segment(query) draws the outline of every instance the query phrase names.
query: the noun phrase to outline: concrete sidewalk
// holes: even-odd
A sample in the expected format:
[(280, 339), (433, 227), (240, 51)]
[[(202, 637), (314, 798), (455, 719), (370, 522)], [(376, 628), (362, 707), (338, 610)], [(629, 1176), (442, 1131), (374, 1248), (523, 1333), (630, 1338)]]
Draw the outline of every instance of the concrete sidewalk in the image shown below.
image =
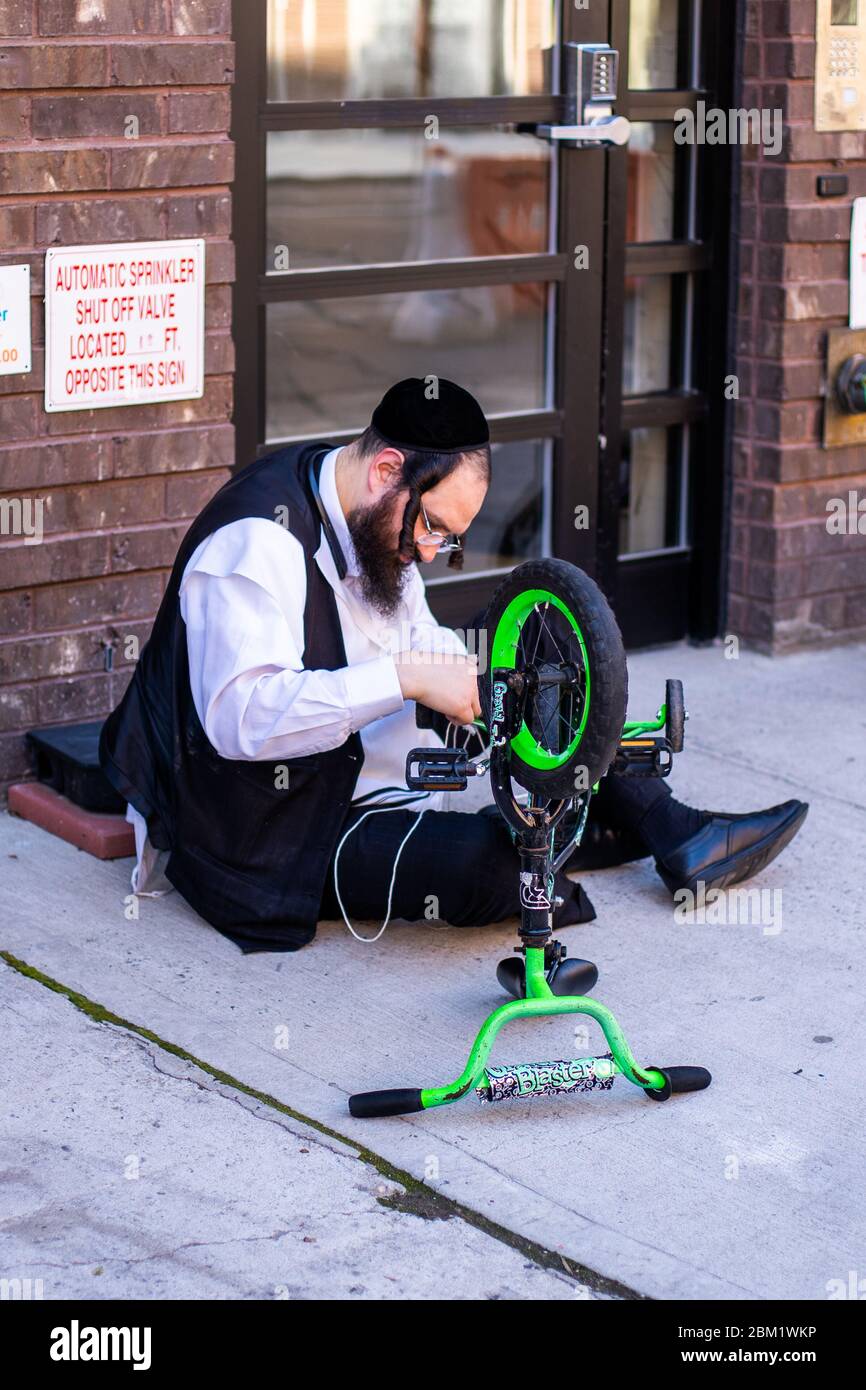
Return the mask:
[(149, 1040), (93, 1020), (67, 999), (0, 962), (0, 1004), (4, 1019), (5, 1089), (12, 1093), (0, 1140), (0, 1278), (40, 1281), (42, 1298), (415, 1299), (459, 1298), (559, 1300), (602, 1297), (583, 1286), (577, 1274), (546, 1269), (529, 1254), (449, 1213), (446, 1203), (426, 1200), (360, 1157), (357, 1150), (221, 1081)]
[[(860, 1086), (866, 1044), (858, 1028), (864, 994), (863, 907), (858, 879), (866, 833), (866, 648), (844, 648), (777, 659), (681, 647), (631, 659), (632, 715), (655, 711), (668, 674), (683, 677), (691, 718), (672, 784), (686, 801), (736, 812), (802, 795), (813, 805), (801, 836), (753, 885), (765, 890), (762, 920), (681, 924), (649, 861), (585, 878), (599, 921), (561, 933), (572, 954), (592, 957), (602, 970), (596, 995), (615, 1010), (639, 1059), (648, 1064), (701, 1063), (714, 1073), (710, 1090), (653, 1106), (621, 1079), (611, 1093), (480, 1108), (473, 1099), (419, 1116), (363, 1122), (350, 1119), (345, 1100), (353, 1090), (443, 1083), (457, 1075), (484, 1014), (501, 1001), (494, 965), (515, 943), (513, 928), (462, 930), (395, 923), (374, 946), (355, 943), (342, 925), (322, 924), (315, 944), (296, 955), (245, 957), (199, 920), (177, 895), (140, 903), (140, 920), (125, 918), (130, 861), (102, 865), (22, 822), (0, 817), (0, 947), (21, 962), (154, 1036), (144, 1042), (114, 1024), (93, 1023), (38, 983), (14, 979), (13, 1008), (24, 1037), (13, 1054), (27, 1109), (6, 1162), (20, 1175), (1, 1228), (0, 1274), (38, 1275), (41, 1255), (84, 1283), (61, 1286), (104, 1297), (147, 1288), (157, 1296), (270, 1296), (277, 1285), (333, 1296), (387, 1297), (386, 1275), (397, 1275), (393, 1296), (575, 1297), (595, 1272), (619, 1291), (664, 1298), (826, 1298), (828, 1281), (866, 1274), (866, 1226)], [(541, 1060), (605, 1049), (593, 1024), (561, 1017), (503, 1031), (493, 1061)], [(156, 1152), (162, 1187), (173, 1193), (163, 1226), (151, 1210), (142, 1246), (141, 1210), (128, 1194), (148, 1191), (117, 1176), (117, 1155), (141, 1153), (143, 1127), (164, 1106), (167, 1144)], [(377, 1203), (376, 1184), (396, 1169), (497, 1226), (491, 1235), (452, 1220), (425, 1222)], [(154, 1283), (135, 1283), (135, 1251), (181, 1252), (221, 1220), (236, 1253), (211, 1278), (209, 1256), (150, 1258)], [(297, 1152), (306, 1121), (331, 1131), (321, 1155), (330, 1164), (305, 1183)], [(47, 1107), (52, 1063), (87, 1122), (80, 1137)], [(298, 1243), (300, 1214), (309, 1207), (334, 1240), (318, 1265)], [(361, 1277), (357, 1244), (384, 1214), (396, 1221), (387, 1260), (368, 1246)], [(102, 1206), (92, 1225), (53, 1219), (51, 1212), (88, 1198), (96, 1185)], [(549, 1273), (509, 1248), (503, 1232), (533, 1242), (536, 1262), (563, 1256), (571, 1272)], [(338, 1170), (346, 1162), (362, 1187), (353, 1209)], [(76, 1180), (63, 1188), (64, 1163), (47, 1161), (68, 1142)], [(96, 1156), (111, 1151), (110, 1180), (94, 1183)], [(119, 1094), (130, 1110), (125, 1125), (101, 1099)], [(346, 1155), (360, 1146), (377, 1158), (370, 1172)], [(264, 1096), (242, 1113), (237, 1082)], [(81, 1260), (102, 1265), (102, 1277), (69, 1273)], [(289, 1182), (304, 1195), (287, 1208), (277, 1194)], [(191, 1058), (224, 1075), (204, 1083)], [(202, 1164), (192, 1200), (186, 1163)], [(40, 1145), (41, 1162), (22, 1152), (28, 1138)], [(167, 1043), (187, 1055), (168, 1062)], [(52, 1239), (41, 1240), (40, 1211)], [(250, 1239), (242, 1264), (236, 1243)]]

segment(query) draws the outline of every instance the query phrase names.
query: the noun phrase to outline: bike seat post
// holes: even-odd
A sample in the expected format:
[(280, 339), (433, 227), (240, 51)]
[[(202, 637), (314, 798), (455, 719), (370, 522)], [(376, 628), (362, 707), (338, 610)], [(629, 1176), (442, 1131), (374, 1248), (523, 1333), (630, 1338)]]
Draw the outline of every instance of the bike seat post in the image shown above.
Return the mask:
[(539, 830), (534, 836), (524, 832), (519, 841), (520, 883), (519, 893), (521, 913), (519, 936), (524, 947), (543, 949), (552, 936), (553, 900), (553, 878), (550, 861), (549, 837), (544, 830)]

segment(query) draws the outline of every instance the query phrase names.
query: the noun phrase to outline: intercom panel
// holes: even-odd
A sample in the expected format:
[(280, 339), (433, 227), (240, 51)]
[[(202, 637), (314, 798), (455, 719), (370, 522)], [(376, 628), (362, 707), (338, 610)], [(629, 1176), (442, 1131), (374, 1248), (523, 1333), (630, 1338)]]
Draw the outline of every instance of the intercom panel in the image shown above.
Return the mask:
[(866, 130), (866, 0), (816, 0), (817, 9), (816, 24), (815, 127), (818, 131)]

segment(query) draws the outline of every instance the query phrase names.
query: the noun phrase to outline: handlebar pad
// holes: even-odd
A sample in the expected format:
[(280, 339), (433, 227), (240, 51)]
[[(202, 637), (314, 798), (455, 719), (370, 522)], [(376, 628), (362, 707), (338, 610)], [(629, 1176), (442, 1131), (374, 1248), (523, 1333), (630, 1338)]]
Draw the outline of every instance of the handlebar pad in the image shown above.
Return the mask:
[(357, 1094), (349, 1097), (349, 1110), (352, 1116), (365, 1118), (401, 1115), (423, 1110), (421, 1089), (391, 1089)]
[(429, 707), (419, 702), (416, 705), (415, 717), (416, 715), (416, 727), (420, 729), (435, 729), (434, 720), (436, 717), (436, 712)]
[(657, 1090), (648, 1087), (643, 1091), (647, 1098), (657, 1101), (666, 1101), (673, 1094), (703, 1090), (711, 1084), (711, 1073), (704, 1068), (693, 1066), (677, 1066), (664, 1068), (655, 1066), (650, 1069), (658, 1071), (664, 1076), (666, 1083), (664, 1088)]

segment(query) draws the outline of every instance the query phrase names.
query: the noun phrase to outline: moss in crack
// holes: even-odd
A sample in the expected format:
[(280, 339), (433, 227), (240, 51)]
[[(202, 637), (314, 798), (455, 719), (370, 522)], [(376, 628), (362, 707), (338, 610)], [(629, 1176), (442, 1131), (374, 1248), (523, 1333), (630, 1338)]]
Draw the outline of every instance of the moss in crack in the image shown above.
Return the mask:
[(379, 1204), (389, 1209), (400, 1213), (413, 1215), (425, 1220), (449, 1220), (455, 1215), (454, 1211), (446, 1209), (441, 1201), (437, 1201), (431, 1193), (424, 1191), (395, 1193), (385, 1197), (376, 1197)]
[(64, 997), (75, 1007), (95, 1022), (119, 1028), (148, 1040), (162, 1050), (189, 1063), (225, 1086), (239, 1092), (309, 1128), (355, 1150), (358, 1158), (390, 1182), (403, 1187), (406, 1192), (376, 1199), (384, 1206), (428, 1220), (447, 1220), (455, 1216), (491, 1237), (523, 1254), (531, 1263), (564, 1275), (579, 1285), (618, 1299), (644, 1301), (647, 1296), (523, 1237), (436, 1191), (355, 1140), (213, 1066), (148, 1029), (122, 1017), (9, 953), (0, 949), (0, 958), (20, 974)]
[(358, 1145), (335, 1130), (279, 1101), (274, 1097), (249, 1086), (190, 1053), (185, 1049), (162, 1038), (153, 1031), (120, 1016), (15, 957), (7, 951), (0, 951), (0, 958), (21, 974), (65, 997), (77, 1008), (94, 1021), (122, 1028), (157, 1045), (160, 1049), (197, 1067), (215, 1080), (256, 1100), (303, 1124), (362, 1152)]

